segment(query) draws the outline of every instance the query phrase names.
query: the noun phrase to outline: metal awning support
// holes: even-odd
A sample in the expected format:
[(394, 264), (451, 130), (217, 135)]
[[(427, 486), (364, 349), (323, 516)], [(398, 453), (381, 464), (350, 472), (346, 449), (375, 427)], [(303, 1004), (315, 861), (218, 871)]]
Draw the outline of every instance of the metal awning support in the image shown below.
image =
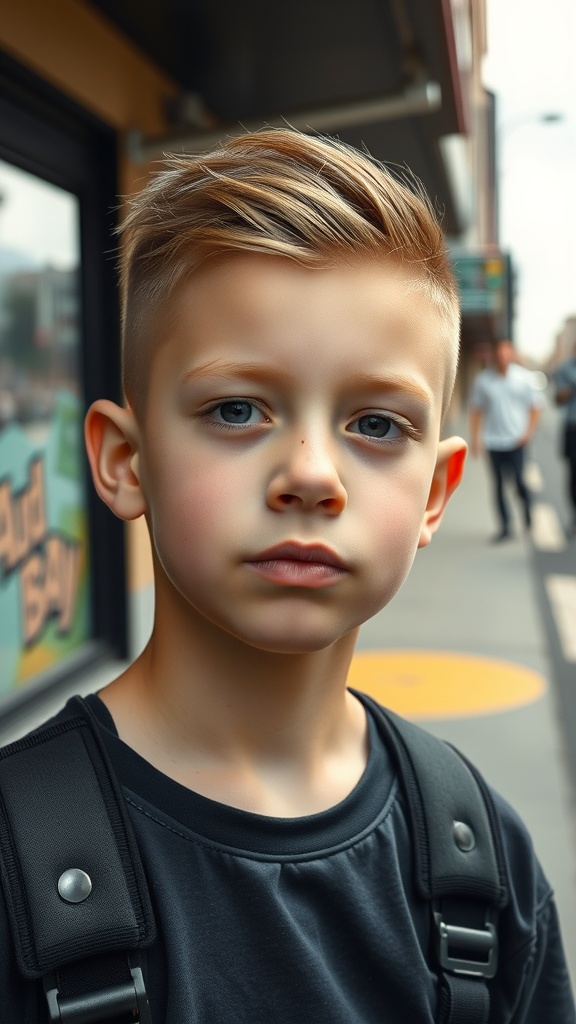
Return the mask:
[(437, 82), (429, 79), (420, 79), (408, 84), (401, 92), (335, 106), (314, 108), (262, 121), (223, 125), (215, 129), (149, 139), (144, 138), (138, 129), (131, 130), (127, 137), (128, 156), (133, 162), (140, 163), (162, 158), (167, 153), (202, 152), (218, 145), (224, 138), (260, 130), (266, 127), (291, 127), (304, 132), (331, 133), (348, 127), (388, 120), (429, 114), (441, 109), (441, 88)]

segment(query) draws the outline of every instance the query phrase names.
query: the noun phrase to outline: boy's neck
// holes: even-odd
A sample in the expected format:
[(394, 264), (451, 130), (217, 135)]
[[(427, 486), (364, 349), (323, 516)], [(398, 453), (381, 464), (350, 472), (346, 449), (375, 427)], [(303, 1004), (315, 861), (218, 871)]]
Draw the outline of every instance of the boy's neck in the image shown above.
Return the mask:
[(364, 709), (346, 689), (346, 677), (356, 638), (354, 634), (347, 635), (327, 649), (305, 654), (275, 654), (251, 648), (215, 628), (207, 630), (205, 621), (197, 632), (188, 625), (185, 642), (167, 643), (162, 629), (154, 632), (150, 642), (138, 660), (101, 694), (115, 721), (120, 737), (166, 775), (206, 796), (243, 809), (278, 817), (294, 817), (322, 811), (343, 799), (359, 780), (367, 760), (366, 722)]

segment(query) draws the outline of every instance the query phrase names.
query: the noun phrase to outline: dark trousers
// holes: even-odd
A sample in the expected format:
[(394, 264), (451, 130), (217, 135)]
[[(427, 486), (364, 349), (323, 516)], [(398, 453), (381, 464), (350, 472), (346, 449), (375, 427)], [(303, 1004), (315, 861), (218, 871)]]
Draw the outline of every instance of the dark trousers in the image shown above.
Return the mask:
[(531, 523), (531, 495), (523, 479), (524, 463), (524, 447), (519, 447), (514, 449), (502, 451), (490, 450), (488, 452), (493, 479), (495, 501), (503, 533), (509, 531), (510, 518), (508, 506), (505, 498), (504, 487), (505, 479), (512, 479), (523, 506), (524, 516), (524, 522), (528, 527)]

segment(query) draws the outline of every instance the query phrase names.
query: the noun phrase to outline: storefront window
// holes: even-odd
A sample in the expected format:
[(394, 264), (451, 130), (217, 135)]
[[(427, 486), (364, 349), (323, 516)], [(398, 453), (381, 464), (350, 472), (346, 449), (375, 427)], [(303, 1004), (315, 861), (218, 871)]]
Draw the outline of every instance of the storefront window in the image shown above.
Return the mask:
[(0, 695), (16, 690), (62, 661), (89, 638), (91, 630), (89, 553), (82, 439), (80, 240), (79, 201), (74, 195), (0, 159)]

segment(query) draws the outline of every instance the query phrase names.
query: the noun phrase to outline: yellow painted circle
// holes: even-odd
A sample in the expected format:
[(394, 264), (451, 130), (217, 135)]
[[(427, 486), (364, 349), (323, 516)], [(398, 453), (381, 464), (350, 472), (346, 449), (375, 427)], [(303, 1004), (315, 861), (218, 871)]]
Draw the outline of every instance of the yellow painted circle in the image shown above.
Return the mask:
[(347, 685), (368, 694), (392, 710), (409, 718), (444, 719), (490, 714), (513, 709), (535, 701), (543, 695), (547, 687), (545, 679), (536, 672), (518, 664), (451, 652), (393, 650), (389, 651), (358, 651), (353, 659)]

